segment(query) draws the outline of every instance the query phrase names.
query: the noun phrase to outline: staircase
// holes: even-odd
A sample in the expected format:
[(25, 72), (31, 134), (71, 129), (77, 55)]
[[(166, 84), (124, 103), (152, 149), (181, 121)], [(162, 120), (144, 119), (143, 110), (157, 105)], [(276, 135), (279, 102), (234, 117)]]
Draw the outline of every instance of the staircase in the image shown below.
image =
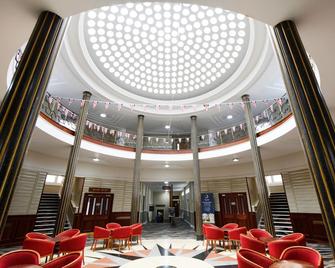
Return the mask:
[[(289, 208), (287, 200), (286, 195), (285, 193), (271, 193), (270, 196), (270, 205), (272, 212), (272, 216), (273, 218), (276, 235), (276, 236), (280, 237), (289, 234), (293, 232), (292, 224), (290, 219), (290, 215)], [(258, 227), (264, 229), (264, 219), (262, 218)]]
[[(58, 194), (50, 194), (42, 193), (41, 197), (34, 228), (34, 232), (38, 232), (43, 233), (49, 235), (53, 235), (54, 230), (57, 216), (59, 207), (60, 199)], [(68, 222), (66, 221), (65, 225), (64, 230), (71, 228)]]

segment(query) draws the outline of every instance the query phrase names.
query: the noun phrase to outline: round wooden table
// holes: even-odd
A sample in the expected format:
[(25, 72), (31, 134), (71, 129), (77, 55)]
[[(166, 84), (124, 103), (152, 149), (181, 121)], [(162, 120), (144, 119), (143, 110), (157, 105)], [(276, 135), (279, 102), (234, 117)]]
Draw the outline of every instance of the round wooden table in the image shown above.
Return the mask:
[(277, 262), (276, 262), (271, 265), (270, 268), (314, 268), (314, 265), (311, 264), (303, 261), (297, 260), (282, 260)]

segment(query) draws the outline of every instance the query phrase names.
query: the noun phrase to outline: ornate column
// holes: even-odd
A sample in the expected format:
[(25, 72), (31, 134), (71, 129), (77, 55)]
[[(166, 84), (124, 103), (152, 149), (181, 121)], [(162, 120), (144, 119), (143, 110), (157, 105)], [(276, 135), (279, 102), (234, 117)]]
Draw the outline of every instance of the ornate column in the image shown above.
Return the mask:
[(285, 21), (276, 25), (274, 30), (277, 41), (275, 45), (280, 60), (290, 102), (300, 135), (304, 150), (309, 166), (313, 181), (318, 197), (322, 213), (324, 223), (330, 244), (335, 255), (335, 149), (335, 135), (334, 124), (316, 78), (309, 59), (294, 22), (290, 21)]
[(17, 69), (14, 75), (10, 86), (0, 106), (0, 202), (0, 238), (5, 227), (9, 206), (27, 147), (38, 115), (48, 82), (62, 39), (66, 26), (62, 18), (51, 12), (46, 11), (41, 13), (34, 28)]
[(132, 197), (131, 210), (131, 224), (133, 224), (138, 222), (138, 216), (140, 197), (140, 187), (141, 165), (141, 156), (143, 148), (143, 143), (144, 115), (138, 115), (137, 135), (136, 136), (136, 153), (134, 166), (133, 181)]
[(243, 95), (242, 99), (244, 103), (245, 111), (245, 116), (249, 137), (253, 162), (256, 176), (256, 183), (259, 195), (260, 205), (262, 209), (264, 220), (265, 225), (265, 229), (275, 237), (275, 229), (273, 225), (272, 213), (269, 198), (268, 191), (266, 183), (261, 155), (259, 148), (257, 144), (256, 134), (253, 116), (252, 113), (249, 95)]
[(191, 116), (191, 147), (193, 155), (193, 168), (194, 190), (194, 203), (195, 213), (196, 239), (198, 240), (202, 239), (203, 236), (202, 231), (202, 223), (201, 202), (201, 190), (200, 173), (199, 158), (198, 154), (199, 152), (198, 145), (198, 141), (197, 137), (198, 137), (197, 131), (196, 116)]
[(77, 164), (79, 156), (81, 141), (83, 136), (86, 123), (89, 105), (89, 101), (91, 96), (91, 93), (87, 91), (84, 91), (82, 101), (83, 99), (83, 104), (81, 105), (80, 112), (76, 128), (74, 142), (73, 147), (72, 145), (71, 150), (67, 165), (62, 191), (61, 198), (55, 229), (55, 235), (63, 231), (65, 223), (68, 210), (71, 203), (72, 194), (74, 178)]

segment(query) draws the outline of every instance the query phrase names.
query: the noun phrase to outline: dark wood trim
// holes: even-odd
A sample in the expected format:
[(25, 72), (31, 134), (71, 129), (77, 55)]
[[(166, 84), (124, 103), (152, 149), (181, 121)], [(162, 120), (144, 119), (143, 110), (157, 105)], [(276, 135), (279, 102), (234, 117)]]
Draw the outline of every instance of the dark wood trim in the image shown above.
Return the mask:
[(0, 242), (1, 247), (2, 246), (8, 246), (21, 245), (25, 237), (26, 233), (33, 231), (34, 225), (35, 225), (36, 215), (8, 215), (2, 238)]
[(162, 154), (186, 154), (191, 153), (193, 152), (189, 149), (175, 150), (161, 150), (157, 149), (157, 150), (152, 149), (148, 150), (150, 149), (145, 149), (144, 148), (143, 153)]
[(299, 232), (305, 234), (306, 240), (312, 242), (326, 242), (328, 241), (326, 232), (324, 224), (322, 217), (322, 215), (317, 213), (290, 213), (291, 220), (294, 232)]

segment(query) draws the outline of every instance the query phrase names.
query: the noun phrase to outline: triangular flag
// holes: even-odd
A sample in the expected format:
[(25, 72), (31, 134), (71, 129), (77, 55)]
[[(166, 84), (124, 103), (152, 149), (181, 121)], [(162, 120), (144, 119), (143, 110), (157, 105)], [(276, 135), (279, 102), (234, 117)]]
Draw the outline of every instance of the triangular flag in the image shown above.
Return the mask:
[(93, 101), (92, 107), (94, 108), (92, 109), (95, 109), (97, 105), (97, 101)]

